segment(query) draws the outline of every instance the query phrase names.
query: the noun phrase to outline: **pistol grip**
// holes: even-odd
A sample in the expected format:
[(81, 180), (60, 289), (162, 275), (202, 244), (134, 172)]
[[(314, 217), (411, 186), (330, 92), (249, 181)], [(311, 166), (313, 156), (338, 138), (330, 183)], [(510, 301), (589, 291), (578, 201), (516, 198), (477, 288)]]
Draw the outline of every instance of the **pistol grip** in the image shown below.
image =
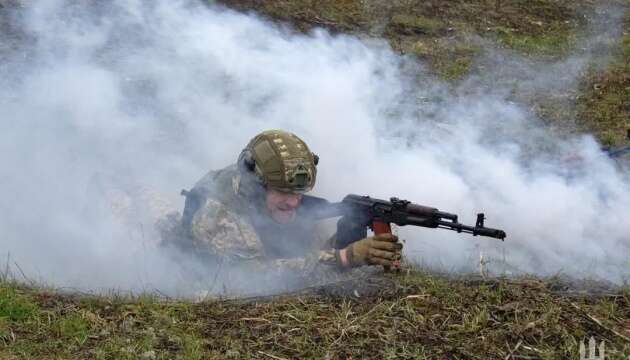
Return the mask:
[(387, 234), (391, 234), (391, 228), (390, 224), (379, 220), (374, 220), (372, 224), (372, 229), (375, 235)]
[[(374, 220), (372, 224), (372, 229), (375, 235), (387, 234), (391, 234), (392, 232), (390, 224), (379, 220)], [(383, 271), (388, 272), (395, 270), (397, 273), (400, 269), (399, 264), (393, 267), (385, 266)]]

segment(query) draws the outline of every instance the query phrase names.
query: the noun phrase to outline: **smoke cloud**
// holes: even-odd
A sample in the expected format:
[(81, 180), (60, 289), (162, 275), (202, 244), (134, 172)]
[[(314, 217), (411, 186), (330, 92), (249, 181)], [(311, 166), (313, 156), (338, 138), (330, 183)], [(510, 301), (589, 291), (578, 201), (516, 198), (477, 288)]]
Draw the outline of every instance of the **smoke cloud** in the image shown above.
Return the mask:
[[(548, 132), (520, 95), (572, 91), (580, 72), (591, 63), (605, 61), (601, 55), (619, 33), (619, 12), (609, 11), (593, 17), (592, 32), (585, 34), (582, 49), (559, 63), (535, 62), (495, 48), (477, 62), (477, 71), (455, 87), (430, 76), (422, 64), (393, 53), (388, 47), (318, 30), (304, 36), (254, 17), (211, 6), (181, 1), (143, 1), (73, 2), (45, 0), (3, 11), (0, 56), (0, 198), (0, 252), (7, 255), (7, 266), (23, 271), (25, 277), (57, 286), (96, 291), (107, 289), (188, 292), (187, 273), (202, 265), (165, 255), (152, 224), (156, 218), (184, 206), (178, 190), (191, 187), (205, 172), (232, 164), (247, 141), (261, 129), (282, 128), (299, 134), (322, 159), (315, 194), (337, 201), (347, 193), (369, 194), (381, 198), (396, 196), (458, 214), (463, 222), (473, 222), (475, 213), (485, 211), (489, 226), (504, 228), (509, 235), (505, 243), (437, 230), (400, 228), (400, 236), (406, 239), (405, 255), (414, 262), (449, 271), (474, 271), (481, 251), (490, 262), (488, 268), (497, 273), (564, 274), (623, 282), (630, 274), (630, 184), (589, 135), (559, 139)], [(102, 204), (103, 195), (115, 203)]]

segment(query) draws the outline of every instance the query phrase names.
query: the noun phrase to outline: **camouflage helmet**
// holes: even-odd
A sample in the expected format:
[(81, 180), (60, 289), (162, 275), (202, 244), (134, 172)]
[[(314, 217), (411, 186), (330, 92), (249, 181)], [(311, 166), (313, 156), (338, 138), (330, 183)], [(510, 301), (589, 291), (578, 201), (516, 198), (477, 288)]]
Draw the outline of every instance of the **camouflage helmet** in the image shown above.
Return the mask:
[(255, 136), (241, 153), (238, 163), (241, 170), (254, 173), (263, 186), (282, 191), (301, 193), (309, 191), (313, 188), (316, 180), (318, 157), (312, 153), (304, 141), (292, 133), (281, 130), (267, 130)]

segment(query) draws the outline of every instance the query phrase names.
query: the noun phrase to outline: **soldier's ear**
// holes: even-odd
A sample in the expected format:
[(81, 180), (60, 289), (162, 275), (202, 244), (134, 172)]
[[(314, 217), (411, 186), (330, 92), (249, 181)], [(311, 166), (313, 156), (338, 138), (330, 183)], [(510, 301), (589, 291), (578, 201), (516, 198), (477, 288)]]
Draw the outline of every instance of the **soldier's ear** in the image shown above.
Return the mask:
[(312, 153), (314, 161), (314, 165), (316, 165), (317, 166), (319, 162), (319, 158), (320, 159), (318, 155), (314, 153)]
[(238, 167), (242, 170), (248, 171), (249, 172), (253, 172), (255, 169), (255, 161), (253, 155), (251, 151), (247, 149), (244, 149), (241, 153), (238, 160)]

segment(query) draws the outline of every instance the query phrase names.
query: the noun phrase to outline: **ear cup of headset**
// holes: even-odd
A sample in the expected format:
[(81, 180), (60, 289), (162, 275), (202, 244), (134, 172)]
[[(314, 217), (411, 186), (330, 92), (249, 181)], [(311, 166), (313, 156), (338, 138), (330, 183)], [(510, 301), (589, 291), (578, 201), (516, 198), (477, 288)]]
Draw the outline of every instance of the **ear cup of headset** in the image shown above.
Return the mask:
[(240, 194), (255, 202), (262, 201), (264, 192), (264, 188), (261, 177), (257, 176), (255, 171), (256, 165), (252, 152), (248, 149), (244, 149), (239, 156), (237, 163), (238, 171), (240, 172), (238, 190)]
[(238, 165), (241, 170), (244, 170), (250, 172), (254, 172), (255, 168), (256, 165), (254, 160), (253, 155), (250, 150), (246, 149), (242, 151), (240, 157), (239, 155)]

